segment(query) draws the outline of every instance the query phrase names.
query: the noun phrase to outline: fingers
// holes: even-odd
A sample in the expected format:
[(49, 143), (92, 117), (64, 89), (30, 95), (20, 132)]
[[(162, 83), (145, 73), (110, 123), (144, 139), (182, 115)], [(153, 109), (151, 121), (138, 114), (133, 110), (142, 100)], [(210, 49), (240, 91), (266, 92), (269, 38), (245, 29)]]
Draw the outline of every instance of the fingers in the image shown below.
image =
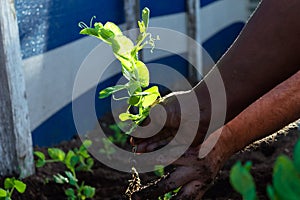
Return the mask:
[(174, 131), (170, 129), (164, 129), (164, 130), (154, 136), (150, 138), (145, 139), (133, 138), (133, 136), (130, 140), (130, 141), (133, 146), (137, 146), (137, 152), (140, 153), (149, 152), (153, 151), (158, 148), (165, 145), (170, 141), (171, 141), (173, 137)]
[(190, 168), (186, 167), (178, 167), (177, 169), (168, 176), (155, 183), (152, 184), (135, 194), (133, 199), (156, 199), (160, 196), (163, 195), (168, 192), (174, 190), (183, 185), (194, 179), (194, 170)]

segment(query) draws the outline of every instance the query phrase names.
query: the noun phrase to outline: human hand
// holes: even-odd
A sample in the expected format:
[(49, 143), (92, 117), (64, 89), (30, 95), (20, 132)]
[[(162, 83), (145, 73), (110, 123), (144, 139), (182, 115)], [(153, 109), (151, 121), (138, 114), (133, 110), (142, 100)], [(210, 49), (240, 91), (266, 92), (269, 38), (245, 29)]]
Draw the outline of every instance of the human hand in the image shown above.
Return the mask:
[[(189, 132), (193, 136), (194, 140), (191, 146), (196, 146), (202, 143), (205, 137), (208, 127), (210, 119), (210, 104), (209, 99), (203, 96), (199, 102), (194, 91), (190, 90), (191, 91), (179, 92), (175, 92), (168, 95), (164, 97), (160, 104), (151, 109), (150, 115), (150, 119), (147, 119), (144, 124), (150, 124), (140, 130), (138, 128), (131, 141), (132, 144), (137, 146), (137, 152), (149, 152), (154, 150), (166, 144), (176, 135), (179, 128), (182, 124), (186, 124), (185, 137), (189, 137)], [(158, 131), (159, 133), (151, 137), (147, 138), (138, 138), (147, 136), (147, 134), (157, 133)], [(184, 138), (180, 138), (183, 140), (177, 141), (180, 144), (185, 144)], [(187, 125), (192, 123), (196, 126)], [(194, 132), (198, 132), (195, 136)]]
[[(173, 198), (178, 199), (201, 199), (204, 194), (211, 184), (218, 172), (230, 155), (226, 150), (222, 144), (222, 140), (215, 145), (214, 145), (219, 138), (221, 134), (229, 130), (224, 128), (223, 129), (219, 129), (208, 137), (201, 146), (194, 147), (190, 147), (180, 158), (173, 163), (176, 167), (170, 174), (158, 181), (145, 187), (138, 192), (134, 195), (133, 199), (137, 200), (142, 199), (157, 199), (157, 197), (181, 187), (180, 192)], [(160, 164), (164, 164), (166, 162), (173, 156), (171, 154), (170, 157), (166, 157), (163, 159), (159, 159)]]

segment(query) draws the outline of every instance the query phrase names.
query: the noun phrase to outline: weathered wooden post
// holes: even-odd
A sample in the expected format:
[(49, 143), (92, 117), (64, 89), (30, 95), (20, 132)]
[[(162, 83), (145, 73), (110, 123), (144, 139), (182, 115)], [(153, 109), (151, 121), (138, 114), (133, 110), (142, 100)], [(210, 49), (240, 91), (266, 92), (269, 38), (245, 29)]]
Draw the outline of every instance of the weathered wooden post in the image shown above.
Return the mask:
[(19, 36), (17, 23), (13, 1), (11, 0), (1, 0), (0, 5), (0, 176), (9, 175), (14, 173), (18, 173), (23, 177), (30, 175), (34, 173), (34, 168), (32, 146), (32, 140), (31, 136), (28, 111), (28, 107), (26, 99), (25, 87), (25, 83), (23, 75)]
[[(201, 44), (200, 37), (200, 0), (186, 0), (187, 10), (187, 32), (188, 36), (198, 43)], [(197, 46), (196, 43), (189, 40), (188, 43), (188, 57), (191, 62), (188, 69), (189, 75), (189, 80), (193, 83), (197, 83), (202, 77), (200, 76), (205, 74), (203, 74), (202, 63), (202, 49)], [(198, 68), (198, 72), (196, 68), (196, 66)], [(198, 73), (200, 71), (201, 75)]]

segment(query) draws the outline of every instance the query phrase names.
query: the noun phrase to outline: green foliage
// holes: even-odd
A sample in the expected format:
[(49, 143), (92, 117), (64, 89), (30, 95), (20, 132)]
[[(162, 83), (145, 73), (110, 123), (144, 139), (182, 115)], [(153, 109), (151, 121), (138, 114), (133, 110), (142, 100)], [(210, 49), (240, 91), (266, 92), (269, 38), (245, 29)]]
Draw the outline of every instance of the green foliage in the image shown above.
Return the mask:
[(84, 184), (84, 182), (83, 181), (80, 185), (78, 182), (78, 179), (70, 171), (66, 171), (64, 176), (60, 174), (54, 175), (54, 181), (59, 184), (69, 184), (70, 186), (71, 187), (65, 190), (65, 195), (66, 195), (68, 200), (84, 200), (88, 198), (92, 198), (95, 194), (95, 188)]
[(117, 144), (121, 145), (121, 146), (125, 145), (126, 142), (128, 138), (128, 135), (123, 134), (122, 130), (119, 128), (122, 127), (127, 126), (122, 122), (118, 122), (120, 123), (110, 125), (109, 128), (114, 131), (114, 134), (112, 136), (108, 137), (109, 140), (114, 143)]
[[(112, 51), (121, 64), (123, 76), (129, 81), (126, 84), (113, 86), (103, 89), (99, 94), (100, 99), (113, 95), (113, 99), (117, 100), (114, 96), (115, 93), (121, 90), (127, 90), (128, 96), (120, 98), (121, 99), (127, 98), (128, 108), (126, 112), (119, 115), (120, 121), (125, 121), (129, 120), (133, 121), (132, 128), (126, 133), (129, 134), (149, 115), (150, 108), (155, 105), (160, 97), (157, 85), (147, 89), (146, 89), (149, 85), (149, 71), (145, 64), (140, 60), (138, 55), (145, 45), (149, 44), (154, 48), (154, 43), (155, 39), (147, 31), (149, 20), (150, 11), (148, 8), (144, 8), (142, 12), (142, 20), (138, 22), (139, 29), (140, 33), (135, 43), (122, 33), (119, 27), (111, 22), (107, 22), (104, 26), (101, 22), (94, 23), (94, 27), (87, 27), (84, 23), (80, 23), (80, 25), (84, 25), (79, 33), (82, 34), (93, 36), (103, 41), (112, 47)], [(131, 107), (138, 107), (138, 113), (134, 114), (129, 111)]]
[(102, 138), (103, 148), (102, 147), (99, 151), (99, 153), (106, 155), (107, 158), (110, 159), (111, 159), (111, 155), (115, 153), (116, 151), (116, 150), (113, 146), (113, 144), (110, 138), (112, 138), (112, 136), (111, 136), (107, 138)]
[[(268, 185), (266, 190), (268, 195), (269, 199), (274, 200), (295, 200), (299, 199), (300, 195), (300, 190), (299, 192), (300, 184), (300, 139), (295, 146), (293, 160), (284, 155), (279, 156), (276, 160), (273, 171), (273, 181), (272, 185)], [(231, 183), (235, 190), (241, 194), (245, 200), (252, 199), (257, 199), (255, 189), (255, 185), (252, 177), (249, 171), (251, 165), (247, 164), (243, 167), (239, 161), (231, 168), (230, 179)]]
[(164, 196), (158, 198), (158, 200), (168, 200), (172, 199), (173, 195), (174, 196), (180, 191), (181, 187), (178, 187), (178, 188), (172, 191), (165, 194), (164, 195)]
[(250, 173), (251, 165), (252, 165), (251, 162), (248, 162), (243, 166), (240, 161), (233, 166), (230, 172), (230, 182), (234, 189), (240, 193), (243, 197), (244, 200), (253, 200), (257, 199), (256, 192), (255, 182), (254, 182), (253, 178)]
[(66, 184), (64, 183), (70, 184), (70, 186), (74, 188), (68, 188), (65, 193), (69, 200), (83, 200), (87, 198), (91, 198), (95, 193), (95, 188), (85, 185), (83, 181), (79, 186), (76, 176), (76, 171), (88, 171), (92, 172), (91, 168), (95, 162), (88, 152), (87, 148), (93, 144), (90, 140), (85, 140), (81, 146), (68, 151), (67, 154), (59, 148), (48, 148), (48, 154), (51, 159), (46, 159), (46, 156), (41, 152), (35, 150), (34, 154), (37, 158), (36, 163), (36, 167), (41, 167), (48, 163), (55, 162), (59, 162), (65, 165), (65, 166), (69, 171), (65, 171), (66, 176), (59, 174), (53, 176), (55, 182), (61, 184)]
[(19, 193), (24, 193), (26, 189), (26, 184), (23, 182), (13, 177), (14, 178), (6, 178), (4, 181), (4, 188), (0, 188), (0, 200), (11, 200), (12, 195), (14, 190), (16, 189)]
[(94, 163), (93, 159), (88, 152), (87, 149), (93, 143), (89, 140), (85, 140), (82, 145), (78, 148), (74, 148), (73, 150), (69, 150), (67, 154), (63, 151), (61, 149), (55, 148), (48, 148), (48, 154), (51, 159), (47, 160), (45, 156), (42, 152), (36, 151), (35, 150), (34, 154), (37, 158), (36, 163), (36, 167), (41, 167), (50, 162), (60, 162), (64, 164), (72, 173), (75, 173), (75, 171), (91, 171), (91, 169)]
[(154, 174), (159, 177), (161, 177), (165, 174), (164, 170), (164, 166), (162, 165), (155, 165), (154, 168)]

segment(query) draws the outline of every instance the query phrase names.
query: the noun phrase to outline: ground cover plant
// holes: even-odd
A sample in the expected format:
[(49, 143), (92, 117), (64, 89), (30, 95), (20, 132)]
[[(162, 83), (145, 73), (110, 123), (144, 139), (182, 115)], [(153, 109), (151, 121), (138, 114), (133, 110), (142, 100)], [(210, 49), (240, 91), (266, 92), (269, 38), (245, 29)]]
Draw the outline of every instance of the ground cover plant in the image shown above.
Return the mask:
[[(285, 155), (281, 155), (277, 158), (275, 162), (272, 176), (273, 178), (272, 184), (268, 184), (266, 191), (268, 196), (270, 200), (295, 200), (299, 199), (300, 195), (300, 190), (299, 192), (300, 184), (300, 141), (299, 139), (295, 146), (294, 151), (293, 159), (291, 159)], [(252, 163), (248, 161), (245, 165), (242, 165), (241, 162), (237, 162), (232, 168), (230, 174), (230, 179), (231, 183), (235, 190), (239, 192), (242, 196), (244, 200), (254, 200), (258, 199), (256, 190), (256, 186), (253, 178), (250, 172), (251, 167)]]
[(20, 180), (17, 179), (13, 177), (14, 178), (6, 178), (4, 182), (4, 188), (0, 188), (0, 200), (10, 200), (12, 199), (12, 195), (15, 190), (21, 194), (25, 192), (26, 188), (26, 184)]
[(48, 156), (51, 158), (47, 160), (45, 154), (39, 151), (35, 151), (34, 153), (37, 158), (36, 163), (36, 167), (43, 167), (46, 163), (50, 163), (57, 162), (64, 164), (67, 169), (64, 173), (66, 175), (57, 174), (53, 176), (54, 181), (59, 184), (68, 184), (70, 187), (65, 190), (65, 194), (69, 200), (83, 200), (87, 198), (92, 198), (95, 194), (95, 188), (85, 184), (83, 181), (80, 184), (76, 174), (77, 171), (87, 171), (92, 172), (91, 168), (95, 162), (88, 152), (87, 148), (93, 144), (90, 140), (85, 140), (82, 145), (78, 148), (74, 148), (73, 150), (69, 150), (67, 154), (59, 148), (48, 148)]

